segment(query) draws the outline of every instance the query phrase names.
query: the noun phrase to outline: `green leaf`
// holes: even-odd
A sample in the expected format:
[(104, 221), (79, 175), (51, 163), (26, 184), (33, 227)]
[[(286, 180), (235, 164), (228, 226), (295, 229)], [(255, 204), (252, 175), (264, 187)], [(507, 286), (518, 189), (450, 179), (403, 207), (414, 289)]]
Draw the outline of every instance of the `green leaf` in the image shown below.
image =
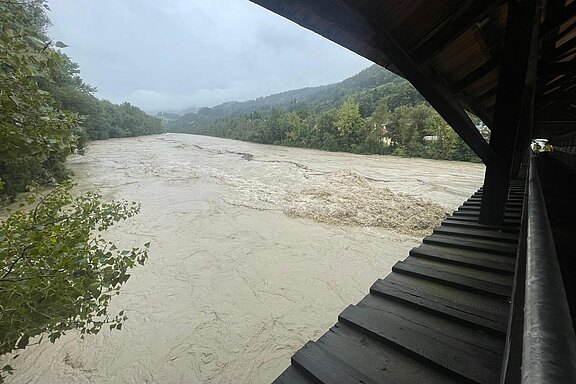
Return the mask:
[(61, 48), (65, 48), (69, 46), (61, 41), (57, 41), (55, 44), (56, 47)]

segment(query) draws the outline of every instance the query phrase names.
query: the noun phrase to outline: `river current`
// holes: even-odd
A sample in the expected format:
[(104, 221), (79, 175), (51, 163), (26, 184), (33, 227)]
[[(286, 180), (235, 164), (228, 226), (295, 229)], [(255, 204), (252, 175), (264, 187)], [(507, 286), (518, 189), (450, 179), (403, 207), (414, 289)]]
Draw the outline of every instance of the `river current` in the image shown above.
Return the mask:
[(75, 172), (78, 192), (99, 189), (106, 199), (127, 199), (142, 203), (141, 214), (110, 229), (107, 238), (126, 248), (151, 241), (150, 257), (145, 266), (134, 269), (121, 294), (113, 299), (111, 311), (123, 309), (129, 318), (120, 332), (105, 330), (81, 340), (76, 332), (70, 332), (53, 344), (46, 342), (30, 347), (9, 363), (17, 370), (7, 383), (269, 383), (290, 364), (290, 356), (310, 339), (315, 340), (337, 321), (337, 316), (347, 305), (358, 302), (377, 278), (386, 276), (395, 262), (406, 257), (409, 250), (445, 216), (481, 185), (485, 167), (475, 164), (382, 156), (367, 156), (256, 144), (192, 135), (168, 134), (90, 143), (85, 156), (72, 156), (68, 167)]

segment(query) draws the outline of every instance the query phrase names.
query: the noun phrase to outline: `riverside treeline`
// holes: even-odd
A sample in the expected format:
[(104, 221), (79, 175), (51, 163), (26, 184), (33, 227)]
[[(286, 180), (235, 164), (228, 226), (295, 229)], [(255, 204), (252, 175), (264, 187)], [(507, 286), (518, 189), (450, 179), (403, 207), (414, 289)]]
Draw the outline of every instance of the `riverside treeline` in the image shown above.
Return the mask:
[(32, 0), (24, 2), (0, 2), (0, 202), (8, 200), (16, 193), (28, 190), (32, 185), (42, 185), (66, 179), (69, 174), (63, 166), (67, 156), (75, 151), (81, 151), (88, 140), (133, 136), (160, 133), (163, 129), (161, 121), (146, 114), (140, 109), (127, 103), (117, 105), (94, 97), (96, 89), (84, 82), (80, 76), (79, 66), (61, 51), (65, 43), (52, 41), (46, 32), (50, 22), (47, 15), (48, 5), (43, 0)]
[[(366, 154), (389, 154), (401, 156), (479, 162), (479, 159), (407, 81), (378, 66), (374, 65), (354, 76), (336, 84), (290, 91), (241, 103), (237, 102), (226, 103), (212, 108), (203, 108), (167, 122), (167, 131), (172, 132), (200, 134), (267, 144), (273, 144)], [(483, 134), (488, 137), (489, 131), (485, 128), (480, 128)], [(481, 127), (479, 119), (471, 117)]]

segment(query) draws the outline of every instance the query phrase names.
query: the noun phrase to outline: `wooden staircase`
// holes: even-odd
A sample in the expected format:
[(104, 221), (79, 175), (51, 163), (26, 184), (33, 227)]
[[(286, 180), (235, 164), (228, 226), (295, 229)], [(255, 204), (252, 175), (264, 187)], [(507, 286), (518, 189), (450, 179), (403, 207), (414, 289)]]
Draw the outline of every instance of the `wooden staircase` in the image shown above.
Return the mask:
[(417, 247), (411, 250), (408, 257), (394, 266), (390, 275), (373, 283), (368, 295), (357, 304), (348, 306), (339, 316), (337, 323), (315, 342), (310, 341), (292, 357), (291, 366), (276, 379), (275, 383), (469, 383), (495, 383), (499, 381), (505, 344), (524, 195), (524, 181), (519, 181), (511, 185), (507, 202), (504, 225), (500, 227), (481, 225), (478, 221), (482, 189), (473, 195)]

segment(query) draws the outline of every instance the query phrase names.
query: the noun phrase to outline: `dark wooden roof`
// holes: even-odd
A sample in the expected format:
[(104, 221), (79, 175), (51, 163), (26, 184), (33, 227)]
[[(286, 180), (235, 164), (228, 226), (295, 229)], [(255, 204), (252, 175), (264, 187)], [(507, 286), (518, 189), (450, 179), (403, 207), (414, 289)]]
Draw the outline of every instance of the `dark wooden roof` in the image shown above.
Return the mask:
[(340, 314), (337, 323), (315, 342), (309, 342), (292, 357), (292, 365), (274, 382), (279, 384), (318, 383), (494, 383), (499, 381), (504, 356), (520, 222), (524, 191), (522, 183), (511, 186), (504, 226), (499, 228), (482, 225), (477, 222), (482, 191), (476, 193), (416, 248), (412, 249), (408, 258), (397, 263), (389, 275), (373, 284), (368, 295), (356, 305), (351, 305)]
[[(251, 0), (330, 39), (410, 80), (428, 100), (458, 132), (462, 125), (468, 125), (454, 101), (478, 116), (492, 129), (501, 63), (505, 55), (504, 48), (509, 2), (500, 0), (434, 0)], [(537, 71), (533, 129), (530, 138), (556, 138), (576, 132), (576, 0), (543, 0), (540, 14)], [(464, 138), (485, 162), (491, 157), (490, 151), (478, 142), (478, 138)], [(471, 130), (466, 135), (475, 135)]]

